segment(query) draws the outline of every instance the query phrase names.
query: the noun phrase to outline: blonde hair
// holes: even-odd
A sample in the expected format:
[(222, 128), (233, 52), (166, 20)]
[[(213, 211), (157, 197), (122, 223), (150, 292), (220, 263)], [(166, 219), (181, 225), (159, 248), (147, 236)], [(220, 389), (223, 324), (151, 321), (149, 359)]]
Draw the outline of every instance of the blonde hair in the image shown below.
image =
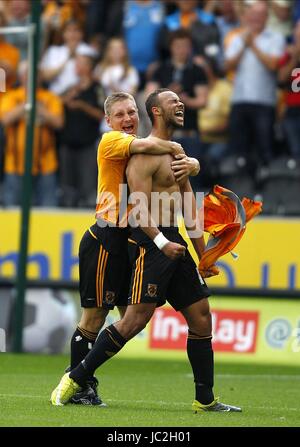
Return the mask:
[(124, 69), (123, 79), (126, 77), (131, 66), (128, 53), (127, 47), (125, 41), (120, 37), (112, 37), (107, 43), (104, 51), (104, 55), (102, 60), (100, 63), (100, 71), (102, 72), (108, 67), (112, 64), (109, 58), (109, 52), (111, 43), (116, 42), (120, 42), (122, 43), (125, 50), (125, 54), (120, 62), (122, 65)]
[(131, 94), (124, 92), (115, 92), (107, 97), (104, 103), (104, 109), (105, 115), (109, 116), (111, 112), (111, 108), (113, 104), (119, 101), (123, 101), (128, 99), (132, 101), (137, 109), (136, 103), (134, 98)]

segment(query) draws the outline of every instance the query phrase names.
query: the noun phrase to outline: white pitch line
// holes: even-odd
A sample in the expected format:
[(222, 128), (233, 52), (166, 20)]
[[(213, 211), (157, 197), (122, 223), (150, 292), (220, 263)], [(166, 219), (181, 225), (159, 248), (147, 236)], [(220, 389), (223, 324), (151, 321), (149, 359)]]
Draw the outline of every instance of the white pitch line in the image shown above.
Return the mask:
[[(291, 379), (296, 380), (300, 380), (300, 375), (286, 375), (266, 374), (216, 374), (215, 376), (216, 378), (229, 379), (242, 379), (246, 380), (251, 379), (255, 379), (259, 378), (262, 379), (287, 380)], [(192, 373), (188, 373), (184, 376), (188, 378), (193, 378), (193, 374)]]
[[(31, 398), (36, 399), (34, 398), (41, 399), (47, 399), (47, 396), (36, 395), (18, 394), (12, 394), (0, 393), (0, 397), (12, 397), (27, 398)], [(49, 401), (50, 403), (50, 399), (49, 397)]]
[[(108, 402), (117, 403), (123, 402), (121, 403), (131, 403), (144, 404), (153, 405), (157, 404), (162, 405), (171, 405), (169, 404), (181, 406), (190, 407), (190, 403), (184, 402), (176, 402), (156, 401), (140, 400), (108, 399), (104, 399)], [(248, 409), (276, 410), (289, 411), (298, 411), (299, 413), (299, 408), (276, 407), (264, 406), (250, 406), (248, 405), (243, 408), (245, 408), (244, 413)], [(13, 394), (1, 394), (0, 392), (0, 397), (28, 398), (48, 400), (50, 404), (50, 399), (48, 399), (48, 396), (35, 395)]]

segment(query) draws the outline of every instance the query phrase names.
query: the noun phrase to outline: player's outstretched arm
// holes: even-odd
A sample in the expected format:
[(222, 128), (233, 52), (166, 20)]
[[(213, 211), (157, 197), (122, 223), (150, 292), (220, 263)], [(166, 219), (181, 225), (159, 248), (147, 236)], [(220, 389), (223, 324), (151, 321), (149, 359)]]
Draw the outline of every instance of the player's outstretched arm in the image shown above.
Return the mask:
[(145, 138), (136, 138), (131, 142), (130, 147), (130, 154), (141, 154), (160, 155), (168, 153), (174, 156), (181, 154), (185, 155), (184, 151), (181, 145), (177, 142), (164, 140), (151, 135)]

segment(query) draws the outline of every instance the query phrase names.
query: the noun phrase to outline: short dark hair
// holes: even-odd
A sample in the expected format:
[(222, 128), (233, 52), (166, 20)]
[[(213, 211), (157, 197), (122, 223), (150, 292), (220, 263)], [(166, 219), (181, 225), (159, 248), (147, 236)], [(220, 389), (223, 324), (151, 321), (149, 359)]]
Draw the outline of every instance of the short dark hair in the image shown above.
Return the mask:
[(189, 39), (192, 44), (193, 41), (191, 33), (188, 30), (181, 28), (177, 30), (170, 32), (169, 36), (168, 37), (168, 43), (170, 47), (174, 40), (181, 39)]
[(148, 97), (145, 103), (147, 113), (150, 119), (152, 124), (154, 124), (154, 118), (152, 110), (153, 107), (155, 107), (159, 106), (159, 94), (163, 92), (170, 91), (170, 89), (166, 88), (159, 88), (152, 92)]

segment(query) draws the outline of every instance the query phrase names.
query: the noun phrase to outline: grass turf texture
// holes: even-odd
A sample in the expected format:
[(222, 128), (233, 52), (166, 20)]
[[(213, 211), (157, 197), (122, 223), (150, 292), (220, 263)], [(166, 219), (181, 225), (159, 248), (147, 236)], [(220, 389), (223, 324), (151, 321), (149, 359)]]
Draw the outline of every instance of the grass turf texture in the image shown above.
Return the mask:
[(243, 407), (243, 413), (209, 413), (194, 415), (191, 409), (194, 392), (193, 380), (188, 362), (171, 360), (121, 359), (116, 358), (104, 365), (99, 376), (103, 400), (108, 404), (107, 408), (78, 406), (69, 404), (63, 407), (53, 407), (49, 401), (50, 393), (57, 384), (68, 362), (68, 356), (57, 356), (0, 354), (0, 427), (35, 427), (39, 426), (76, 427), (111, 427), (116, 426), (143, 427), (200, 427), (300, 427), (300, 404), (296, 394), (300, 384), (299, 370), (293, 367), (225, 364), (215, 364), (215, 394), (220, 396), (223, 402)]

